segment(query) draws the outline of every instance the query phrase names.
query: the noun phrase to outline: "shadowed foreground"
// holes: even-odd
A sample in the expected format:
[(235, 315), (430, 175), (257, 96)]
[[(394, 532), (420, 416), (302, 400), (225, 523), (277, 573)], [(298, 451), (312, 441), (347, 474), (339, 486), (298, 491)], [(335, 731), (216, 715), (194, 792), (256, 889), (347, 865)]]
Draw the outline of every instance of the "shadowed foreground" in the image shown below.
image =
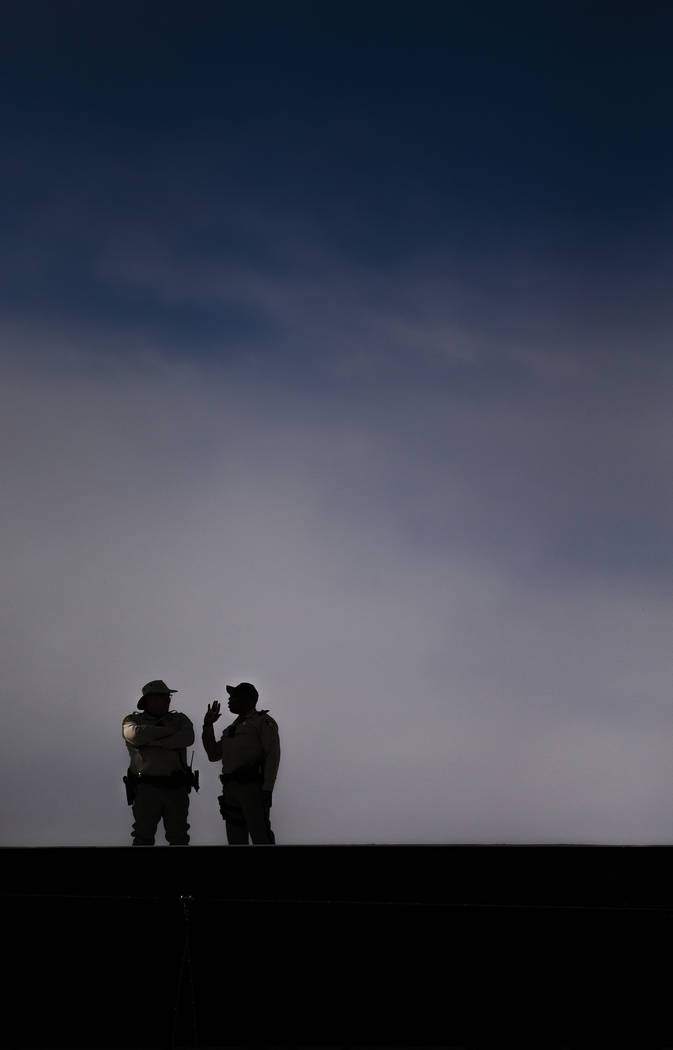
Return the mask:
[(11, 1045), (26, 1047), (125, 1047), (311, 1045), (496, 1045), (506, 1037), (530, 1046), (672, 1045), (673, 847), (473, 846), (382, 846), (314, 847), (253, 847), (3, 849), (6, 958), (12, 962), (3, 992), (19, 1025)]

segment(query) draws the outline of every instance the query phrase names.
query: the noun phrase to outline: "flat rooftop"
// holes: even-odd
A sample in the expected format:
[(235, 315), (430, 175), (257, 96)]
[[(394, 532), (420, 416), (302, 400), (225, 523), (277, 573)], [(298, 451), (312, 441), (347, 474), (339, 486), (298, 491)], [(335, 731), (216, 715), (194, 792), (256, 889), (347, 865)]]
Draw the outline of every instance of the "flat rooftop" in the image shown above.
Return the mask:
[(6, 848), (0, 851), (3, 876), (4, 940), (11, 963), (4, 997), (23, 1020), (18, 1047), (327, 1046), (492, 1046), (514, 1037), (521, 1046), (621, 1045), (619, 1038), (643, 1047), (673, 1045), (673, 1013), (670, 1009), (670, 957), (673, 944), (673, 846), (358, 845), (354, 846)]

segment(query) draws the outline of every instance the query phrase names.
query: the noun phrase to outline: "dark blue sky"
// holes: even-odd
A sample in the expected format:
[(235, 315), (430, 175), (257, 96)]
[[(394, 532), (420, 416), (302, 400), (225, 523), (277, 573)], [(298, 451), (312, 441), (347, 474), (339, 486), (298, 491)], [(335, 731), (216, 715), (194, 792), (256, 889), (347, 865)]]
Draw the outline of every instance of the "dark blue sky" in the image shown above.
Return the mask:
[[(646, 4), (520, 5), (444, 3), (390, 4), (125, 3), (109, 5), (33, 3), (4, 13), (2, 110), (5, 151), (1, 186), (10, 248), (23, 240), (30, 217), (60, 198), (72, 225), (70, 245), (31, 226), (35, 280), (28, 289), (20, 264), (7, 270), (3, 294), (10, 302), (18, 295), (48, 311), (57, 299), (62, 309), (86, 282), (89, 307), (119, 315), (120, 302), (92, 278), (90, 226), (137, 222), (169, 233), (177, 250), (204, 259), (228, 253), (253, 262), (270, 249), (246, 232), (226, 235), (226, 214), (244, 205), (310, 225), (344, 261), (379, 268), (436, 254), (469, 278), (498, 261), (504, 249), (552, 259), (581, 285), (589, 273), (623, 282), (656, 264), (669, 241), (673, 155), (669, 143), (673, 98), (670, 68), (671, 13)], [(198, 221), (194, 211), (205, 197), (217, 204), (212, 224)], [(128, 298), (129, 317), (141, 307)]]

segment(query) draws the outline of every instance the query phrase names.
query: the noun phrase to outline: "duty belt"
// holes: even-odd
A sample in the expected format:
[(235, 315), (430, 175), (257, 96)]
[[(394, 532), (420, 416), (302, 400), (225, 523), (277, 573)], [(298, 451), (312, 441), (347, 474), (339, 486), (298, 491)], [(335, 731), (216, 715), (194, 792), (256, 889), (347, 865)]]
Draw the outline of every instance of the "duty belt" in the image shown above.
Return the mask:
[(222, 773), (219, 777), (223, 785), (230, 781), (241, 783), (263, 782), (263, 775), (261, 769), (257, 766), (245, 766), (228, 773)]
[(181, 770), (177, 770), (168, 775), (160, 776), (154, 776), (143, 774), (130, 773), (137, 785), (148, 784), (158, 787), (171, 789), (175, 789), (187, 786), (187, 781), (186, 774)]

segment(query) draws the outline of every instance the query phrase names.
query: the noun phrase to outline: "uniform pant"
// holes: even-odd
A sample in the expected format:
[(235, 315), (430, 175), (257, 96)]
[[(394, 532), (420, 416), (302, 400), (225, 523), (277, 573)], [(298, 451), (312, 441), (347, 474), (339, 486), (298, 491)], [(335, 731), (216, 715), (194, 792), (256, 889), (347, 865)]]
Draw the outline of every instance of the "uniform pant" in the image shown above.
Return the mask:
[(134, 822), (132, 834), (134, 846), (154, 845), (156, 832), (159, 821), (163, 818), (166, 839), (170, 845), (188, 845), (189, 839), (187, 818), (189, 805), (189, 794), (183, 787), (165, 788), (146, 783), (138, 785), (133, 807)]
[(269, 807), (264, 804), (261, 786), (259, 782), (243, 783), (232, 779), (223, 784), (223, 792), (221, 797), (221, 807), (225, 821), (228, 844), (248, 844), (250, 838), (253, 844), (275, 844), (275, 837), (271, 829)]

